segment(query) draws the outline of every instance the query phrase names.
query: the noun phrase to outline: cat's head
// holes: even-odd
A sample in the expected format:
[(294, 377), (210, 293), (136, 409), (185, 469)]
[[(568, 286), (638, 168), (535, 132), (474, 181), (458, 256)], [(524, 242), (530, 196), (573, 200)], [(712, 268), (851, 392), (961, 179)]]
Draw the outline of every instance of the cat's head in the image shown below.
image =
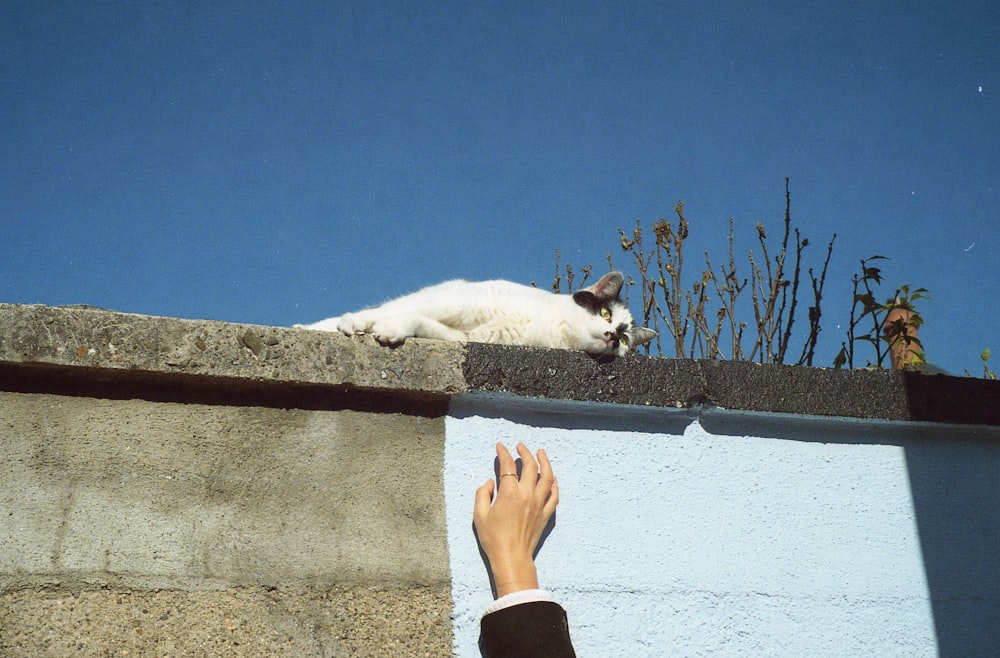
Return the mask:
[(573, 298), (576, 304), (590, 312), (594, 319), (587, 326), (585, 351), (596, 357), (624, 357), (630, 352), (651, 341), (658, 333), (645, 327), (635, 326), (632, 315), (619, 298), (624, 279), (622, 272), (614, 271), (605, 275), (593, 285), (573, 293)]

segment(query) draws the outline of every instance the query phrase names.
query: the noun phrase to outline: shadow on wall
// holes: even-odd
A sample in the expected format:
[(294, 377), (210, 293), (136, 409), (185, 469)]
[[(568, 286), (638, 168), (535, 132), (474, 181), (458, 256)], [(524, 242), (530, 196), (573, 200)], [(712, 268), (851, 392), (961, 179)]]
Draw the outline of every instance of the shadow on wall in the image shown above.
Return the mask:
[(1000, 643), (1000, 454), (995, 437), (988, 441), (976, 436), (984, 431), (969, 427), (967, 436), (932, 440), (924, 438), (905, 444), (905, 455), (925, 570), (933, 612), (939, 656), (995, 657)]
[[(1000, 645), (1000, 458), (994, 444), (973, 440), (975, 428), (969, 428), (969, 435), (948, 442), (920, 440), (905, 445), (906, 464), (933, 613), (939, 656), (995, 656)], [(980, 383), (972, 378), (948, 378), (946, 387), (939, 386), (940, 378), (924, 376), (939, 371), (929, 364), (921, 364), (923, 373), (904, 372), (904, 384), (911, 418), (967, 423), (994, 420), (999, 406), (989, 391), (976, 407), (987, 418), (947, 417), (961, 405), (954, 404), (984, 390), (972, 385)], [(898, 370), (911, 361), (909, 345), (901, 342), (892, 348), (892, 367)], [(917, 338), (917, 325), (913, 325), (907, 333)], [(893, 309), (903, 313), (903, 322), (910, 316), (907, 310)]]
[(712, 433), (738, 435), (748, 432), (792, 440), (809, 440), (839, 443), (882, 443), (902, 446), (904, 451), (911, 493), (934, 620), (939, 656), (950, 657), (995, 658), (1000, 642), (1000, 432), (997, 427), (969, 426), (842, 419), (828, 423), (817, 431), (814, 420), (801, 417), (706, 410), (700, 419), (704, 427)]

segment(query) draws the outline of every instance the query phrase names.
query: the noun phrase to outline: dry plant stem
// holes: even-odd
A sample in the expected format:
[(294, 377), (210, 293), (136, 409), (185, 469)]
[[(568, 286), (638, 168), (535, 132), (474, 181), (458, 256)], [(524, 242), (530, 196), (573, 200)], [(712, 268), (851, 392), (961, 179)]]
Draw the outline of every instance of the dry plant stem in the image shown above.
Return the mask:
[[(795, 229), (796, 243), (795, 261), (791, 289), (791, 299), (787, 319), (784, 325), (784, 332), (779, 341), (776, 363), (783, 363), (786, 351), (789, 343), (797, 306), (797, 294), (800, 281), (801, 256), (803, 250), (808, 244), (808, 240), (801, 240), (798, 229)], [(785, 300), (784, 291), (788, 289), (786, 285), (783, 289), (782, 307), (778, 317), (783, 317), (785, 306)]]
[(857, 275), (852, 276), (853, 290), (852, 296), (853, 302), (850, 310), (847, 334), (848, 339), (846, 344), (842, 343), (842, 348), (841, 353), (844, 357), (844, 361), (850, 370), (854, 368), (854, 331), (856, 326), (855, 311), (857, 304), (857, 294), (859, 279)]
[(821, 329), (820, 321), (822, 316), (821, 304), (822, 298), (822, 292), (825, 284), (825, 280), (835, 241), (837, 236), (835, 232), (828, 245), (827, 253), (819, 279), (814, 276), (812, 267), (808, 269), (814, 297), (814, 306), (809, 307), (809, 314), (810, 332), (808, 336), (798, 363), (802, 365), (812, 366), (814, 357), (815, 349)]
[[(783, 363), (788, 356), (799, 305), (798, 300), (804, 251), (809, 241), (795, 228), (795, 262), (788, 263), (788, 249), (792, 233), (789, 179), (785, 178), (784, 228), (779, 253), (771, 255), (763, 223), (756, 224), (762, 258), (758, 260), (751, 249), (748, 255), (750, 277), (739, 278), (735, 256), (734, 219), (730, 219), (728, 262), (715, 271), (707, 251), (701, 279), (685, 289), (683, 280), (684, 246), (690, 228), (681, 201), (674, 206), (678, 226), (661, 217), (654, 225), (655, 249), (645, 243), (640, 219), (630, 233), (618, 228), (622, 252), (630, 254), (640, 278), (628, 282), (640, 281), (643, 324), (657, 331), (655, 351), (663, 355), (661, 320), (673, 338), (674, 356), (681, 358), (725, 358), (722, 349), (724, 331), (730, 332), (731, 359), (767, 363)], [(833, 248), (832, 239), (819, 279), (809, 270), (815, 305), (808, 308), (809, 333), (804, 342), (799, 363), (812, 361), (820, 328), (822, 291)], [(749, 352), (744, 347), (745, 331), (749, 323), (737, 315), (737, 301), (749, 284), (754, 324), (757, 331)], [(562, 274), (557, 266), (557, 284)], [(787, 267), (792, 270), (786, 280)], [(720, 306), (713, 309), (716, 298)]]
[[(751, 298), (754, 314), (754, 324), (757, 328), (759, 336), (761, 328), (761, 321), (760, 298), (758, 292), (758, 282), (761, 276), (761, 271), (755, 260), (751, 251), (748, 257), (750, 265), (751, 275), (750, 280)], [(749, 361), (753, 361), (756, 355), (760, 340), (758, 339), (755, 343), (747, 359)]]
[[(734, 220), (730, 217), (728, 238), (729, 250), (728, 271), (726, 265), (719, 266), (724, 282), (720, 285), (718, 280), (713, 274), (711, 278), (721, 305), (717, 312), (718, 322), (716, 330), (716, 345), (718, 356), (724, 358), (718, 347), (718, 341), (721, 337), (722, 326), (727, 317), (731, 341), (731, 360), (742, 360), (744, 356), (742, 350), (742, 329), (744, 325), (737, 322), (736, 307), (737, 298), (747, 284), (747, 279), (741, 285), (736, 274), (737, 269), (734, 253)], [(713, 270), (707, 250), (705, 254), (706, 265), (709, 271)]]
[[(643, 282), (651, 282), (648, 288), (645, 284), (641, 288), (644, 312), (643, 325), (648, 327), (652, 309), (655, 304), (655, 279), (651, 279), (648, 274), (648, 269), (654, 254), (644, 254), (642, 249), (643, 243), (642, 237), (641, 222), (637, 218), (632, 240), (628, 239), (623, 230), (619, 227), (620, 244), (623, 251), (632, 255), (636, 267)], [(657, 333), (656, 342), (657, 352), (662, 352), (659, 334), (659, 325), (658, 318), (653, 315), (653, 328)], [(608, 250), (607, 257), (610, 267), (611, 263), (611, 254)], [(628, 302), (628, 288), (626, 294), (626, 305)], [(649, 348), (647, 344), (646, 349), (648, 354)]]
[(751, 353), (751, 361), (758, 348), (760, 352), (761, 363), (780, 362), (778, 355), (775, 350), (775, 336), (782, 322), (782, 315), (784, 311), (784, 304), (775, 312), (779, 292), (787, 283), (784, 279), (784, 269), (790, 230), (790, 202), (789, 179), (785, 179), (786, 203), (784, 229), (781, 250), (775, 258), (775, 267), (772, 269), (766, 243), (766, 236), (762, 224), (757, 225), (759, 239), (767, 271), (766, 289), (762, 277), (759, 283), (761, 295), (765, 300), (763, 312), (758, 314), (758, 338)]
[[(876, 360), (875, 364), (880, 367), (884, 366), (885, 359), (888, 353), (888, 346), (884, 352), (879, 341), (875, 339), (874, 343), (876, 354)], [(877, 337), (881, 330), (882, 322), (876, 311), (877, 305), (870, 313), (873, 326), (871, 335)], [(866, 278), (862, 278), (866, 290), (871, 297), (874, 305), (874, 294)]]
[(683, 243), (688, 234), (688, 223), (683, 213), (683, 202), (678, 202), (675, 206), (674, 210), (678, 217), (678, 229), (674, 232), (670, 223), (661, 219), (654, 227), (657, 248), (656, 253), (661, 285), (669, 317), (664, 317), (675, 342), (675, 355), (682, 359), (685, 355), (684, 343), (688, 327), (686, 314), (682, 314), (681, 303), (686, 297), (682, 288), (683, 252)]
[(708, 325), (708, 321), (705, 310), (708, 294), (708, 282), (714, 277), (709, 269), (702, 272), (702, 281), (693, 285), (696, 302), (692, 303), (691, 292), (687, 293), (687, 305), (688, 315), (695, 328), (692, 338), (690, 353), (691, 357), (699, 356), (703, 358), (715, 359), (718, 355), (717, 338)]
[(763, 258), (766, 268), (767, 280), (761, 279), (759, 282), (761, 295), (763, 300), (763, 310), (758, 321), (758, 338), (754, 349), (759, 351), (759, 357), (762, 363), (768, 362), (772, 356), (770, 337), (776, 291), (773, 290), (773, 282), (775, 278), (766, 244), (766, 236), (763, 231), (763, 227), (759, 224), (759, 241), (761, 246)]
[[(854, 369), (855, 337), (855, 330), (867, 310), (863, 312), (860, 317), (856, 316), (856, 309), (859, 302), (865, 298), (858, 295), (858, 286), (863, 280), (856, 275), (852, 277), (853, 286), (852, 303), (850, 311), (848, 327), (848, 339), (846, 345), (842, 345), (846, 358), (846, 363), (849, 369)], [(866, 282), (867, 295), (869, 299), (874, 300), (871, 291)], [(862, 272), (866, 271), (865, 270), (866, 261), (862, 258), (861, 262)]]
[[(785, 178), (785, 205), (784, 232), (777, 284), (781, 290), (781, 302), (773, 325), (772, 336), (777, 335), (777, 349), (774, 359), (774, 363), (783, 363), (791, 326), (794, 322), (794, 314), (797, 303), (797, 295), (798, 283), (800, 278), (801, 252), (804, 247), (808, 245), (808, 240), (801, 241), (798, 229), (794, 230), (796, 238), (796, 257), (793, 274), (792, 290), (789, 301), (788, 289), (789, 281), (784, 279), (784, 264), (787, 252), (791, 225), (789, 179)], [(786, 308), (790, 309), (786, 320), (785, 314)]]
[[(655, 290), (656, 286), (656, 280), (651, 280), (643, 279), (644, 284), (643, 289), (643, 326), (649, 326), (650, 318), (656, 302)], [(660, 352), (659, 334), (657, 334), (656, 342), (657, 352)], [(654, 331), (658, 328), (658, 322), (656, 316), (653, 316), (654, 324)], [(648, 355), (649, 348), (648, 343), (646, 347)]]
[(560, 255), (560, 251), (557, 247), (555, 251), (555, 275), (552, 287), (553, 292), (556, 294), (561, 294), (561, 284)]
[[(735, 299), (727, 283), (720, 285), (717, 277), (711, 271), (712, 266), (707, 251), (705, 254), (708, 277), (712, 282), (716, 294), (720, 301), (720, 306), (716, 312), (716, 325), (714, 331), (709, 333), (710, 343), (713, 354), (709, 358), (725, 359), (725, 357), (721, 350), (721, 336), (728, 316), (731, 336), (734, 340), (731, 347), (735, 358), (737, 347), (735, 340), (737, 334), (732, 307)], [(724, 265), (720, 267), (725, 281), (729, 278)], [(706, 334), (709, 331), (706, 326)]]
[[(671, 248), (664, 235), (663, 230), (670, 231), (670, 224), (662, 217), (653, 227), (656, 247), (655, 254), (658, 277), (649, 279), (654, 282), (649, 289), (654, 290), (659, 285), (663, 295), (667, 311), (665, 312), (654, 296), (651, 306), (655, 312), (654, 321), (658, 328), (659, 320), (663, 321), (675, 342), (675, 356), (680, 356), (677, 344), (677, 327), (674, 323), (674, 315), (671, 309), (671, 288), (665, 273), (664, 252), (669, 256)], [(662, 351), (658, 337), (657, 346)]]

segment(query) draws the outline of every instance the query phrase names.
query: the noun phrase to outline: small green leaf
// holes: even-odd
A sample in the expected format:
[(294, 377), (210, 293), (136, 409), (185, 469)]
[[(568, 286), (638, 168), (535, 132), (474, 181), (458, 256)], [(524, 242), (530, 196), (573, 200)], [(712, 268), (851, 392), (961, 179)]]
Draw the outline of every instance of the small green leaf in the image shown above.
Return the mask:
[(880, 272), (880, 268), (866, 267), (863, 271), (863, 278), (866, 280), (873, 280), (877, 283), (880, 284), (882, 280)]
[(854, 295), (854, 304), (861, 304), (863, 308), (863, 315), (869, 314), (878, 308), (878, 305), (872, 293), (864, 293)]

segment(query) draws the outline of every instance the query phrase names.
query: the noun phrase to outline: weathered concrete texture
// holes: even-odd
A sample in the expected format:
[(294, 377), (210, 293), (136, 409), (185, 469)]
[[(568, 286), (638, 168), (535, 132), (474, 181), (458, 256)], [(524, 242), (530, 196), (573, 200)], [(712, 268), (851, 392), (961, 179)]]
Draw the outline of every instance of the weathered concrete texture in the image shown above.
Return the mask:
[(182, 656), (249, 658), (286, 656), (300, 658), (392, 657), (437, 658), (451, 654), (450, 594), (447, 584), (433, 587), (387, 588), (363, 587), (339, 587), (319, 589), (297, 587), (263, 588), (236, 588), (219, 591), (134, 591), (114, 589), (87, 590), (74, 592), (22, 590), (0, 595), (0, 656), (64, 657), (69, 656)]
[(414, 340), (396, 350), (330, 333), (120, 314), (95, 309), (0, 305), (0, 656), (444, 656), (451, 651), (451, 608), (442, 480), (445, 412), (449, 395), (462, 389), (462, 345)]
[(642, 357), (634, 355), (628, 358), (601, 363), (581, 352), (476, 344), (468, 344), (463, 369), (470, 389), (515, 393), (524, 396), (649, 406), (686, 407), (705, 402), (706, 390), (703, 374), (696, 361)]
[(1000, 381), (884, 370), (840, 370), (726, 361), (694, 361), (636, 356), (601, 364), (581, 353), (492, 345), (468, 344), (463, 367), (467, 387), (471, 389), (514, 393), (522, 396), (679, 408), (703, 405), (747, 411), (892, 420), (908, 420), (963, 424), (1000, 425)]
[(509, 392), (524, 396), (665, 407), (715, 406), (749, 411), (989, 425), (1000, 424), (1000, 381), (878, 370), (837, 370), (723, 361), (695, 361), (635, 356), (601, 364), (580, 352), (412, 339), (396, 349), (382, 346), (369, 337), (346, 337), (336, 333), (124, 314), (87, 308), (59, 308), (0, 304), (0, 382), (9, 390), (81, 393), (105, 397), (243, 404), (321, 409), (392, 410), (435, 416), (444, 414), (449, 396), (470, 390)]
[(449, 394), (465, 390), (461, 372), (462, 344), (435, 341), (410, 340), (397, 349), (383, 348), (370, 338), (349, 338), (336, 333), (126, 314), (88, 308), (58, 308), (45, 306), (0, 304), (0, 363), (95, 370), (92, 376), (100, 377), (102, 372), (130, 373), (157, 374), (180, 375), (277, 383), (340, 385), (360, 388), (419, 391), (424, 394)]
[(308, 585), (321, 587), (342, 583), (443, 585), (449, 581), (442, 480), (444, 419), (396, 414), (216, 406), (0, 392), (0, 591), (32, 586), (162, 588), (200, 589), (236, 585)]

